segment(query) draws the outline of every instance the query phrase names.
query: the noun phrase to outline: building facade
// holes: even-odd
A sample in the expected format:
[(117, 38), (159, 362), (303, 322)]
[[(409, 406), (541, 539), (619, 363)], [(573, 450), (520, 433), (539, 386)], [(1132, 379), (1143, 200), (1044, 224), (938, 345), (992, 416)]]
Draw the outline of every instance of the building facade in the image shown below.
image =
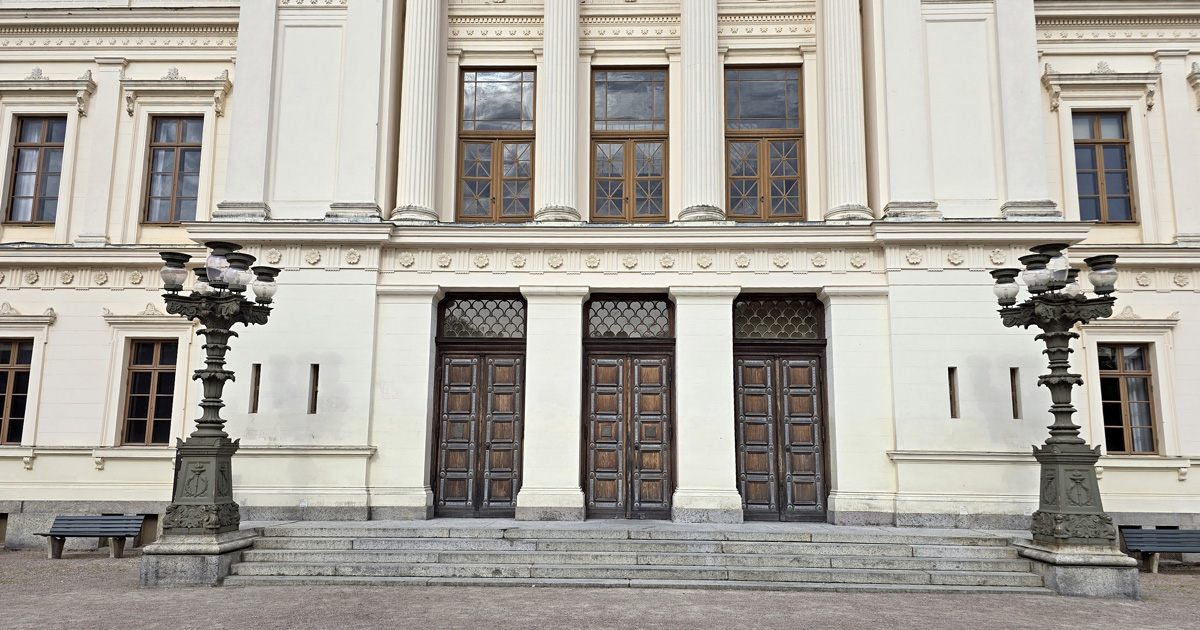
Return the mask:
[(201, 393), (188, 372), (202, 364), (196, 325), (164, 313), (157, 274), (161, 249), (203, 254), (197, 241), (233, 241), (282, 273), (272, 323), (233, 341), (224, 415), (242, 446), (235, 458), (235, 493), (245, 519), (381, 519), (511, 515), (524, 519), (647, 518), (718, 522), (758, 519), (928, 526), (1027, 527), (1039, 490), (1030, 445), (1044, 441), (1050, 398), (1036, 383), (1046, 365), (1032, 333), (1001, 326), (988, 276), (1042, 242), (1069, 242), (1072, 262), (1100, 253), (1120, 254), (1117, 316), (1080, 327), (1073, 363), (1087, 381), (1076, 397), (1084, 438), (1103, 448), (1100, 483), (1106, 508), (1120, 525), (1198, 525), (1200, 479), (1188, 472), (1200, 458), (1200, 280), (1200, 6), (1177, 0), (1078, 2), (1063, 0), (255, 0), (6, 0), (0, 7), (0, 143), (5, 149), (0, 236), (1, 519), (9, 546), (41, 544), (33, 534), (58, 513), (161, 513), (171, 496), (175, 440), (187, 434)]

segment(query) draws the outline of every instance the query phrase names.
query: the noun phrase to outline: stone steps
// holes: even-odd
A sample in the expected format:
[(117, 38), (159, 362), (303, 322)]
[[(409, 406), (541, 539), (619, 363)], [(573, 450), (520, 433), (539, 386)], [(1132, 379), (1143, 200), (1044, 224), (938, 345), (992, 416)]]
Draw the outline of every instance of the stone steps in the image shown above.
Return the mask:
[(716, 553), (657, 553), (619, 552), (607, 553), (535, 551), (409, 551), (256, 549), (244, 553), (243, 562), (349, 564), (376, 563), (428, 563), (471, 564), (638, 565), (815, 568), (930, 570), (943, 571), (1031, 571), (1029, 560), (1018, 559), (938, 558), (868, 556), (847, 556)]
[(983, 532), (779, 524), (748, 524), (740, 526), (686, 526), (664, 523), (589, 522), (582, 524), (535, 524), (512, 521), (456, 521), (428, 522), (302, 523), (270, 525), (224, 581), (229, 586), (276, 584), (546, 586), (943, 592), (1004, 592), (1049, 593), (1028, 561), (1020, 558), (1004, 536)]

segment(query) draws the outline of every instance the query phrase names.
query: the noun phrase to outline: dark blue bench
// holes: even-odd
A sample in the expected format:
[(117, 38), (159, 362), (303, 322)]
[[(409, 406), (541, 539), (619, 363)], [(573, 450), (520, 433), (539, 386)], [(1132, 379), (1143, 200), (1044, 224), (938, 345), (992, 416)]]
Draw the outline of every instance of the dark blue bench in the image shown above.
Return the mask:
[(1150, 566), (1152, 573), (1158, 573), (1159, 553), (1200, 553), (1200, 530), (1156, 529), (1131, 529), (1121, 529), (1126, 549), (1141, 555), (1148, 553), (1152, 554)]
[(129, 516), (118, 515), (114, 516), (56, 516), (49, 532), (36, 534), (47, 538), (48, 546), (48, 558), (60, 560), (66, 537), (93, 537), (109, 539), (110, 555), (114, 558), (122, 558), (126, 538), (134, 538), (140, 534), (145, 515)]

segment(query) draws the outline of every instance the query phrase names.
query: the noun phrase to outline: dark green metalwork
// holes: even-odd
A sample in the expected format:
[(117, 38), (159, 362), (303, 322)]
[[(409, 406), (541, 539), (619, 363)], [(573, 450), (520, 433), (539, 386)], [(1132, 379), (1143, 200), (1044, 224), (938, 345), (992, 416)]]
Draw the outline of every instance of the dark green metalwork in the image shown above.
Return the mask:
[[(225, 420), (220, 417), (225, 382), (234, 380), (234, 373), (224, 368), (229, 339), (238, 336), (232, 329), (235, 324), (266, 324), (271, 311), (269, 296), (252, 302), (241, 296), (246, 287), (222, 282), (209, 282), (210, 288), (204, 293), (193, 291), (186, 295), (178, 294), (183, 286), (167, 284), (164, 298), (168, 312), (200, 323), (202, 327), (197, 334), (204, 336), (205, 366), (195, 371), (193, 379), (201, 381), (203, 386), (202, 413), (196, 420), (196, 429), (184, 440), (178, 440), (175, 479), (172, 501), (165, 514), (163, 524), (164, 534), (202, 534), (213, 535), (238, 530), (240, 522), (239, 508), (232, 495), (232, 456), (238, 449), (240, 440), (232, 440), (224, 430)], [(230, 243), (208, 243), (214, 253), (234, 258), (230, 267), (244, 271), (254, 260), (253, 256), (230, 253), (241, 247)], [(186, 264), (187, 256), (165, 251), (162, 256), (169, 266)], [(272, 281), (279, 269), (256, 266), (255, 272), (259, 278)], [(205, 278), (204, 268), (197, 271), (198, 278)]]
[[(1033, 455), (1041, 465), (1039, 509), (1033, 514), (1031, 528), (1035, 541), (1054, 545), (1079, 544), (1111, 546), (1115, 544), (1117, 532), (1110, 517), (1103, 510), (1095, 469), (1101, 447), (1091, 448), (1080, 435), (1079, 428), (1071, 419), (1077, 409), (1072, 405), (1072, 387), (1084, 384), (1081, 376), (1070, 371), (1071, 340), (1080, 337), (1073, 329), (1076, 324), (1111, 316), (1115, 299), (1108, 294), (1089, 299), (1081, 293), (1073, 295), (1061, 290), (1064, 285), (1051, 283), (1047, 290), (1035, 291), (1030, 298), (1019, 304), (1006, 306), (998, 311), (1006, 327), (1036, 327), (1044, 331), (1035, 338), (1045, 342), (1050, 372), (1039, 377), (1039, 384), (1050, 389), (1053, 403), (1050, 409), (1055, 421), (1049, 426), (1050, 436), (1042, 446), (1033, 446)], [(1066, 246), (1042, 246), (1034, 249), (1037, 253), (1020, 259), (1031, 269), (1044, 269), (1048, 260), (1059, 255), (1059, 250)], [(1017, 270), (999, 270), (993, 273), (998, 282), (1012, 282)], [(1105, 256), (1101, 262), (1111, 268), (1114, 257)]]

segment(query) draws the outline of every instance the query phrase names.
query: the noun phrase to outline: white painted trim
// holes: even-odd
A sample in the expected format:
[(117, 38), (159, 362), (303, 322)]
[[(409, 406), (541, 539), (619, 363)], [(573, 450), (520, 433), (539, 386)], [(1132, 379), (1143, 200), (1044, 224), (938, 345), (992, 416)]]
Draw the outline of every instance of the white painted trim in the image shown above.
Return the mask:
[[(0, 337), (9, 338), (31, 338), (33, 342), (33, 352), (30, 364), (30, 374), (26, 400), (26, 408), (21, 443), (21, 447), (33, 447), (37, 442), (37, 432), (40, 414), (40, 405), (45, 359), (45, 347), (48, 342), (50, 326), (55, 323), (57, 316), (53, 309), (48, 309), (41, 315), (23, 315), (15, 312), (6, 301), (5, 305), (8, 314), (0, 315)], [(35, 456), (30, 452), (29, 457)]]

